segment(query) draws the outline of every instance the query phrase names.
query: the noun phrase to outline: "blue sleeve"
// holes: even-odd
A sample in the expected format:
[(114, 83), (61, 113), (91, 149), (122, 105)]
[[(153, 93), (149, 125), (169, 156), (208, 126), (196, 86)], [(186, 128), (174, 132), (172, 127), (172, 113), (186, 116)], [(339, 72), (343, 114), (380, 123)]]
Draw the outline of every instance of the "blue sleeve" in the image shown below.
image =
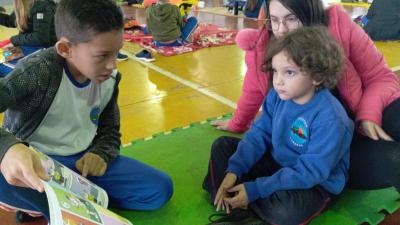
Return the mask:
[[(310, 137), (307, 150), (301, 155), (293, 166), (287, 167), (283, 167), (270, 177), (261, 177), (252, 182), (246, 182), (245, 186), (249, 199), (249, 203), (259, 198), (266, 198), (276, 191), (298, 189), (306, 189), (322, 183), (327, 180), (331, 173), (338, 165), (341, 160), (349, 158), (349, 150), (352, 137), (352, 129), (340, 122), (335, 120), (323, 124), (314, 126), (310, 131)], [(345, 186), (345, 177), (342, 184), (336, 184)]]
[(227, 172), (231, 172), (237, 175), (238, 179), (243, 174), (249, 171), (252, 167), (264, 154), (267, 149), (267, 147), (271, 146), (272, 120), (273, 110), (275, 103), (277, 99), (277, 95), (275, 91), (271, 90), (267, 96), (264, 102), (262, 109), (262, 113), (260, 117), (255, 121), (250, 130), (246, 133), (244, 137), (240, 142), (236, 151), (231, 157), (228, 165)]

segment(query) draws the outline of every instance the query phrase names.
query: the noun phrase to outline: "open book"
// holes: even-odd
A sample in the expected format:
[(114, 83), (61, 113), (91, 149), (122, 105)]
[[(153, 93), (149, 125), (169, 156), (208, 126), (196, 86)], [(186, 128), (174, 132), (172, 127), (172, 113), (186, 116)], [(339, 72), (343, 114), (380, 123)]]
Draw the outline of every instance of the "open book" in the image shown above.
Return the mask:
[(19, 47), (6, 47), (4, 48), (0, 48), (0, 63), (5, 63), (14, 60), (24, 57), (24, 54), (21, 48)]
[(48, 200), (50, 215), (50, 224), (55, 225), (78, 225), (82, 224), (87, 225), (132, 225), (132, 223), (126, 219), (108, 210), (107, 211), (108, 201), (108, 197), (106, 192), (100, 187), (56, 161), (41, 152), (34, 150), (39, 156), (42, 165), (50, 177), (50, 181), (41, 181), (43, 182)]

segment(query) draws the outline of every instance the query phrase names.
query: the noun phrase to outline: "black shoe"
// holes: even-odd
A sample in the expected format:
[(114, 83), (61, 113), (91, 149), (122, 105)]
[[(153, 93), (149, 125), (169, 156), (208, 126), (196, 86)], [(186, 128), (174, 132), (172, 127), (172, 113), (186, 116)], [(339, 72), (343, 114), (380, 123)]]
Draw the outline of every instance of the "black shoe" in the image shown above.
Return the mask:
[(17, 211), (15, 217), (15, 222), (18, 224), (26, 222), (29, 222), (34, 220), (38, 218), (41, 218), (39, 217), (33, 217), (26, 213), (21, 211)]
[[(263, 221), (256, 215), (250, 210), (239, 209), (235, 209), (229, 214), (214, 214), (209, 217), (209, 221), (212, 222), (207, 225), (267, 225), (269, 224)], [(215, 219), (215, 217), (220, 217), (219, 219)]]

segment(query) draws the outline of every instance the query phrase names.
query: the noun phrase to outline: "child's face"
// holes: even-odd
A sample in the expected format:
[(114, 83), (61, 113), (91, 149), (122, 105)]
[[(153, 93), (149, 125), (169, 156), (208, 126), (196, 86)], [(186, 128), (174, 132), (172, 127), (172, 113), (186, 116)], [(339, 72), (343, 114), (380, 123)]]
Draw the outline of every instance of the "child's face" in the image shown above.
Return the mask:
[(273, 86), (279, 96), (283, 100), (292, 100), (298, 104), (304, 104), (308, 102), (313, 97), (315, 90), (317, 84), (319, 83), (313, 80), (312, 80), (310, 75), (303, 72), (301, 70), (287, 55), (285, 51), (281, 51), (272, 58), (273, 80)]
[(110, 78), (113, 70), (116, 69), (116, 57), (123, 44), (122, 39), (122, 30), (114, 30), (116, 31), (105, 32), (94, 35), (89, 42), (76, 44), (70, 47), (70, 55), (66, 59), (70, 70), (72, 74), (77, 81), (84, 81), (88, 79), (95, 82), (100, 83)]

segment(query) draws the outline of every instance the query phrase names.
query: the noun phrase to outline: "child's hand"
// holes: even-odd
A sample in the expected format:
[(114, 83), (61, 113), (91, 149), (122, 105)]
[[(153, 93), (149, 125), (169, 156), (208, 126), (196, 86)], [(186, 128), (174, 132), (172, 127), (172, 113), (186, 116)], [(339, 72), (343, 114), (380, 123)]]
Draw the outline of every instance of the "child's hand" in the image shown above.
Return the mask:
[(42, 166), (39, 158), (36, 153), (23, 144), (17, 144), (10, 147), (6, 153), (0, 165), (1, 171), (4, 177), (9, 184), (22, 187), (28, 187), (36, 190), (40, 192), (44, 192), (44, 188), (40, 180), (41, 179), (46, 180), (50, 179)]
[(211, 121), (210, 125), (214, 126), (219, 130), (229, 131), (228, 126), (228, 125), (230, 121), (231, 120), (213, 120), (215, 121)]
[(102, 158), (96, 154), (88, 152), (89, 153), (84, 154), (83, 157), (78, 160), (75, 165), (77, 169), (81, 172), (83, 177), (86, 177), (87, 175), (96, 176), (101, 176), (105, 173), (107, 166), (107, 165), (103, 158)]
[(228, 191), (229, 189), (233, 187), (237, 179), (237, 176), (233, 173), (229, 173), (231, 172), (227, 173), (218, 190), (214, 201), (214, 206), (218, 207), (217, 208), (216, 210), (218, 211), (221, 209), (226, 208), (226, 209), (229, 214), (230, 210), (224, 203), (224, 198), (227, 197)]
[(249, 202), (248, 203), (248, 198), (247, 193), (243, 184), (241, 184), (233, 187), (228, 190), (229, 193), (234, 193), (234, 196), (232, 197), (225, 197), (224, 200), (225, 203), (231, 207), (227, 207), (232, 209), (237, 208), (242, 208), (247, 206)]

